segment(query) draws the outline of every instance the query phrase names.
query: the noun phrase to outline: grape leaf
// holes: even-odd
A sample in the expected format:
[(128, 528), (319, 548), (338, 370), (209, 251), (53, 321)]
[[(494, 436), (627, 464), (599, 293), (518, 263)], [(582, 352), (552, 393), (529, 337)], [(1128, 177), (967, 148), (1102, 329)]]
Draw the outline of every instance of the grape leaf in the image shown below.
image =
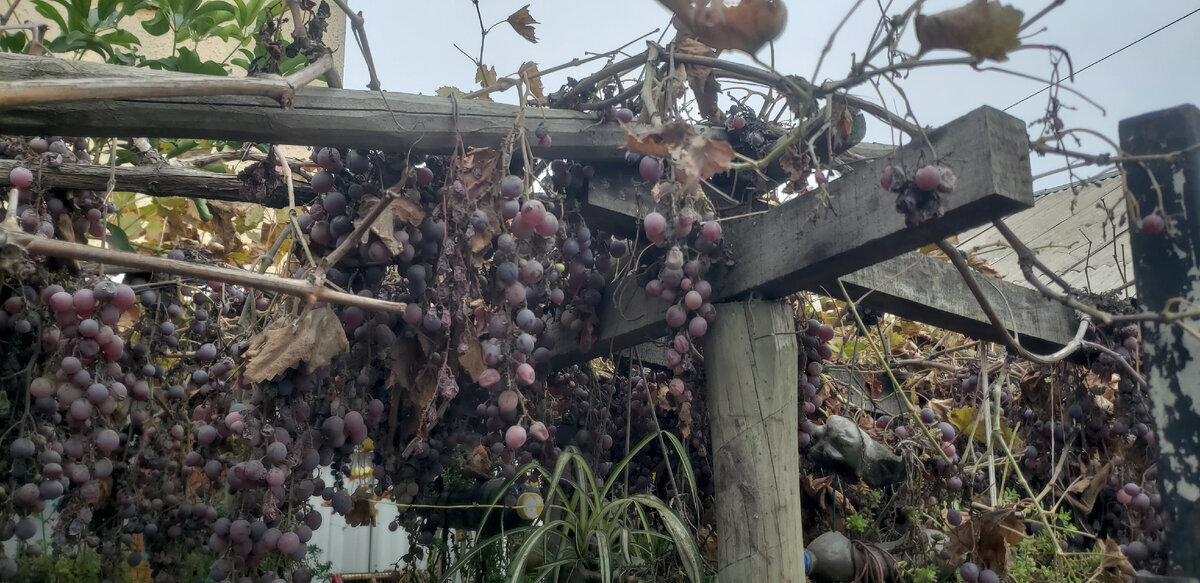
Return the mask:
[(541, 24), (531, 16), (529, 9), (529, 5), (527, 4), (509, 16), (506, 20), (511, 25), (515, 32), (533, 44), (538, 42), (533, 24)]
[[(689, 64), (683, 66), (688, 85), (695, 95), (697, 108), (705, 119), (715, 120), (719, 112), (717, 103), (720, 86), (712, 68), (705, 66)], [(681, 53), (706, 57), (716, 57), (718, 52), (695, 40), (685, 37), (677, 39), (676, 50)]]
[(1024, 539), (1025, 525), (1013, 508), (1002, 508), (976, 515), (949, 532), (946, 550), (957, 556), (969, 556), (982, 567), (992, 569), (1001, 573), (1006, 571), (1010, 560), (1008, 547), (1018, 544)]
[(122, 251), (133, 252), (133, 248), (127, 235), (123, 229), (118, 225), (114, 223), (107, 223), (106, 227), (109, 234), (107, 244), (111, 247)]
[(293, 324), (288, 317), (282, 317), (269, 324), (266, 330), (252, 337), (245, 355), (247, 360), (244, 373), (251, 382), (261, 382), (275, 378), (290, 369), (298, 368), (303, 364), (308, 372), (328, 364), (333, 358), (349, 349), (349, 344), (337, 315), (328, 306), (311, 310)]
[(1001, 4), (994, 0), (972, 0), (966, 5), (931, 15), (917, 15), (915, 19), (916, 35), (921, 44), (920, 55), (935, 49), (955, 49), (964, 51), (976, 57), (1001, 61), (1007, 60), (1007, 53), (1022, 45), (1018, 36), (1024, 14), (1021, 10)]
[(481, 86), (485, 88), (495, 83), (497, 78), (497, 74), (495, 68), (480, 64), (477, 68), (476, 80)]
[(1119, 544), (1110, 537), (1106, 537), (1103, 546), (1104, 555), (1101, 561), (1101, 572), (1098, 580), (1104, 583), (1119, 583), (1127, 580), (1127, 577), (1135, 577), (1137, 573), (1126, 556), (1121, 550)]
[(677, 26), (695, 35), (704, 44), (717, 50), (740, 50), (753, 54), (782, 33), (787, 21), (787, 9), (781, 0), (743, 0), (732, 7), (723, 2), (710, 2), (706, 0), (658, 0), (675, 13)]
[(460, 97), (466, 94), (464, 91), (452, 86), (445, 86), (438, 88), (435, 92), (435, 94), (440, 97)]
[(543, 86), (537, 64), (531, 61), (522, 64), (518, 71), (518, 76), (527, 82), (530, 92), (539, 103), (545, 103), (545, 97), (543, 93)]

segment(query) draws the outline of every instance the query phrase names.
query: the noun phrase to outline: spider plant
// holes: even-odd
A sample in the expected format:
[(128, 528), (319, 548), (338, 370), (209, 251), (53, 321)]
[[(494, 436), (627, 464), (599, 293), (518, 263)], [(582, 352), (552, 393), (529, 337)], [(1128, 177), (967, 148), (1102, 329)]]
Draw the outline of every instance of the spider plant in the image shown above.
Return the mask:
[[(552, 472), (537, 464), (529, 464), (519, 469), (513, 482), (532, 471), (540, 475), (547, 485), (544, 512), (534, 524), (513, 529), (480, 541), (456, 561), (443, 576), (442, 581), (450, 580), (485, 550), (497, 545), (502, 549), (511, 542), (516, 548), (508, 553), (508, 582), (515, 583), (530, 581), (615, 581), (646, 566), (672, 545), (678, 554), (684, 572), (692, 583), (701, 583), (704, 579), (701, 555), (692, 531), (675, 510), (656, 496), (638, 494), (617, 497), (613, 487), (632, 459), (660, 434), (651, 434), (631, 449), (603, 482), (599, 481), (589, 465), (576, 448), (569, 448), (561, 454)], [(662, 432), (662, 436), (675, 450), (681, 462), (681, 474), (693, 500), (697, 500), (695, 478), (682, 444), (672, 433)]]

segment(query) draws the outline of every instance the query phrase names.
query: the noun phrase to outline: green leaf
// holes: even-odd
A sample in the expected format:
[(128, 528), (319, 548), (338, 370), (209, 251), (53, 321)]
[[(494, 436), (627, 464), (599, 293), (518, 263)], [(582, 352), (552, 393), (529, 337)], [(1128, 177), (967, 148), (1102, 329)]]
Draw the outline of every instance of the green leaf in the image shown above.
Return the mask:
[(443, 86), (436, 90), (435, 94), (440, 97), (461, 97), (467, 94), (456, 87), (450, 86)]
[(169, 31), (170, 25), (166, 13), (160, 8), (152, 19), (142, 22), (142, 26), (144, 30), (153, 36), (161, 36)]
[(202, 222), (210, 222), (213, 218), (212, 213), (208, 206), (207, 201), (203, 199), (191, 199), (191, 201), (196, 210), (197, 216)]
[(701, 556), (690, 530), (673, 510), (657, 498), (643, 494), (635, 494), (631, 498), (639, 504), (650, 507), (658, 513), (660, 519), (672, 538), (683, 565), (685, 572), (693, 583), (698, 583), (702, 582), (703, 570)]
[[(218, 162), (213, 162), (200, 167), (199, 169), (210, 172), (226, 174), (229, 173), (228, 169), (224, 163)], [(255, 208), (261, 208), (260, 206)]]
[(222, 64), (209, 60), (201, 61), (197, 53), (185, 47), (181, 47), (178, 51), (178, 55), (176, 63), (176, 70), (183, 72), (211, 75), (227, 76), (228, 72)]
[(108, 245), (115, 249), (130, 252), (134, 252), (127, 235), (121, 227), (114, 223), (107, 223), (106, 227), (109, 234)]
[(140, 44), (140, 39), (132, 33), (126, 30), (118, 30), (104, 34), (100, 38), (108, 43), (129, 48), (134, 46)]
[(36, 12), (41, 15), (51, 20), (58, 25), (60, 31), (70, 30), (65, 21), (56, 8), (52, 6), (44, 0), (35, 0), (34, 3)]
[(175, 142), (173, 146), (164, 155), (165, 158), (176, 158), (193, 149), (196, 148), (197, 144), (196, 140), (188, 139), (183, 139)]
[(0, 52), (17, 53), (25, 53), (28, 45), (28, 36), (23, 32), (0, 35)]

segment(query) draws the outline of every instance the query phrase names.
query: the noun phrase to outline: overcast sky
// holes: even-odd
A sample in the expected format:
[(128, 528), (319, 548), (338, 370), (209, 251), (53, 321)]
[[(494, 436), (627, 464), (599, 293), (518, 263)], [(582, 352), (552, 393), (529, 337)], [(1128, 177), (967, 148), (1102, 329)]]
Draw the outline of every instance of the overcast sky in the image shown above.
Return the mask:
[[(363, 10), (377, 68), (385, 91), (431, 94), (445, 84), (468, 90), (475, 88), (473, 65), (454, 45), (476, 56), (479, 50), (479, 23), (471, 0), (351, 0), (353, 9)], [(1073, 87), (1104, 107), (1106, 114), (1065, 91), (1059, 96), (1076, 110), (1063, 113), (1067, 126), (1091, 128), (1117, 140), (1117, 123), (1124, 118), (1185, 103), (1200, 103), (1200, 14), (1195, 14), (1079, 74)], [(495, 28), (486, 40), (483, 60), (501, 75), (513, 74), (523, 61), (535, 61), (544, 69), (590, 52), (606, 52), (654, 29), (668, 26), (670, 14), (654, 0), (606, 0), (598, 3), (575, 0), (479, 0), (484, 20), (490, 26), (527, 3), (537, 21), (538, 44), (527, 43), (505, 24)], [(1077, 70), (1200, 7), (1200, 0), (1069, 0), (1033, 27), (1047, 29), (1026, 42), (1056, 44), (1068, 50)], [(1045, 85), (1003, 74), (959, 67), (918, 70), (901, 83), (921, 124), (939, 126), (985, 103), (1004, 110)], [(775, 42), (775, 64), (780, 71), (810, 77), (831, 31), (855, 2), (851, 0), (788, 1), (790, 19), (782, 37)], [(842, 78), (848, 69), (851, 53), (863, 53), (878, 15), (877, 2), (867, 0), (842, 30), (821, 69), (821, 80)], [(1017, 52), (1005, 67), (1041, 77), (1049, 75), (1049, 59), (1045, 50)], [(369, 76), (352, 40), (347, 40), (346, 87), (364, 88)], [(1027, 122), (1039, 118), (1045, 110), (1047, 92), (1008, 110)], [(600, 68), (596, 62), (546, 78), (547, 92), (560, 86), (568, 75), (582, 77)], [(886, 127), (870, 118), (868, 141), (890, 142), (891, 136)], [(924, 12), (931, 13), (961, 5), (966, 0), (928, 0)], [(1063, 166), (1061, 159), (1033, 159), (1034, 175)], [(1050, 0), (1010, 0), (1031, 16)], [(1066, 182), (1066, 173), (1038, 181), (1038, 188)], [(855, 89), (859, 96), (879, 101), (870, 85)], [(1082, 147), (1095, 153), (1106, 150), (1101, 142), (1089, 141)], [(914, 50), (917, 44), (910, 30), (903, 46)], [(515, 91), (497, 97), (498, 101), (514, 102)], [(939, 50), (933, 57), (950, 57), (962, 54)], [(644, 42), (629, 47), (631, 54), (642, 51)], [(744, 55), (726, 55), (745, 62)], [(768, 58), (768, 48), (759, 57)]]

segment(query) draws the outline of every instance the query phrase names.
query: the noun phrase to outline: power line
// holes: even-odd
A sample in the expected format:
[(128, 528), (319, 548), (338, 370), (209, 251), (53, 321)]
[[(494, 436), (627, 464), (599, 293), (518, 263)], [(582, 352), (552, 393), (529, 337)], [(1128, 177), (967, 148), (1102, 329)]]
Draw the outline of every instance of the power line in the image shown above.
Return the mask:
[[(1075, 76), (1094, 66), (1168, 28), (1193, 15), (1200, 12), (1200, 7), (1190, 12), (1151, 32), (1126, 45), (1087, 65), (1075, 72)], [(1006, 107), (1003, 111), (1007, 111), (1012, 108), (1044, 92), (1061, 83), (1053, 83)]]

